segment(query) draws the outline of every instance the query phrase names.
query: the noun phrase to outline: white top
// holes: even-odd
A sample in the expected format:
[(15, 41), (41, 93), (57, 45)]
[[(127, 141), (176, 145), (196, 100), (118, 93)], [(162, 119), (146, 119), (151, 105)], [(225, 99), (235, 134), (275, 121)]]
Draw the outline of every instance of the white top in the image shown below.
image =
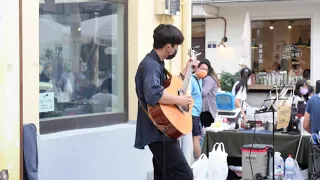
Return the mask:
[(306, 104), (305, 100), (300, 97), (301, 96), (296, 95), (292, 98), (294, 98), (292, 104), (296, 104), (296, 108), (297, 106), (299, 101), (304, 101), (305, 105)]
[(246, 108), (246, 107), (247, 91), (245, 87), (242, 86), (237, 93), (238, 94), (235, 94), (235, 90), (237, 85), (239, 82), (238, 80), (234, 85), (232, 89), (232, 93), (234, 97), (235, 95), (235, 99), (240, 99), (240, 102), (242, 106), (242, 109), (245, 110)]

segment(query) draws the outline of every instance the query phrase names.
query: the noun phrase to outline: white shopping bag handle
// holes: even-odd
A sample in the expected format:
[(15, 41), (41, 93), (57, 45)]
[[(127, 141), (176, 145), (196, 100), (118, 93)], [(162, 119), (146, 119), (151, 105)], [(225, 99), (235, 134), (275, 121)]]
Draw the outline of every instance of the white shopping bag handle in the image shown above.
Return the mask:
[(217, 145), (219, 149), (219, 147), (220, 143), (215, 143), (212, 149), (212, 151), (216, 151), (217, 148), (216, 147)]
[(223, 143), (221, 142), (219, 145), (218, 149), (222, 151), (223, 152), (225, 152), (225, 148)]
[(206, 155), (205, 154), (201, 154), (199, 158), (199, 159), (203, 159), (201, 158), (206, 157)]

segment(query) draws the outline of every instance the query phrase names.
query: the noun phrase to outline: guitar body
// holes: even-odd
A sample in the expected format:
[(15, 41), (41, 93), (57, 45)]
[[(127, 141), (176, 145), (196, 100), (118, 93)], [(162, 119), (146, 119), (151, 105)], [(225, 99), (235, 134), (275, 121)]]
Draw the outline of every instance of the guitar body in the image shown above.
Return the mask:
[[(167, 127), (165, 134), (172, 139), (176, 140), (177, 139), (183, 135), (190, 133), (192, 130), (192, 109), (194, 102), (193, 100), (192, 103), (187, 107), (182, 108), (182, 109), (175, 105), (171, 105), (157, 104), (156, 106), (152, 106), (148, 105), (148, 111), (154, 122), (154, 123), (158, 125)], [(172, 76), (171, 79), (169, 86), (163, 91), (166, 93), (176, 96), (180, 95), (179, 92), (182, 88), (183, 86), (183, 82), (180, 78), (176, 76)]]

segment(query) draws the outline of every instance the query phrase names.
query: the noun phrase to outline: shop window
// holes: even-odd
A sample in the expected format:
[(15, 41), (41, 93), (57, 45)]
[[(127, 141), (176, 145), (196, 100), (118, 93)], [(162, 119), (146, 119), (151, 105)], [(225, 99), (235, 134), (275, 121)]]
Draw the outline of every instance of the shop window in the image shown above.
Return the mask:
[[(39, 20), (39, 46), (40, 64), (39, 101), (40, 131), (54, 131), (54, 126), (60, 126), (64, 126), (64, 130), (76, 128), (81, 128), (98, 126), (123, 122), (127, 121), (127, 95), (126, 91), (127, 81), (126, 67), (127, 61), (126, 53), (127, 39), (126, 32), (127, 26), (126, 17), (127, 2), (122, 1), (94, 1), (84, 0), (80, 1), (68, 0), (63, 1), (53, 0), (47, 0), (43, 3), (40, 2), (39, 11), (40, 15)], [(51, 123), (47, 124), (49, 120)]]
[(254, 83), (257, 85), (268, 85), (295, 84), (296, 80), (303, 78), (310, 81), (310, 45), (311, 19), (291, 19), (289, 20), (274, 20), (252, 21), (252, 68), (255, 73), (255, 79)]

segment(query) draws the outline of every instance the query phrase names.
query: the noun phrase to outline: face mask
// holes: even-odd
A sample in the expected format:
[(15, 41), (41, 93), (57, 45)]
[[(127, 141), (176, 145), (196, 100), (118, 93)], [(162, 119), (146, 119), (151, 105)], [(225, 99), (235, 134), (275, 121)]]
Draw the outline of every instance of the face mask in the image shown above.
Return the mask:
[(177, 52), (177, 48), (174, 53), (171, 55), (167, 55), (169, 56), (165, 59), (170, 60), (172, 59), (176, 56)]
[(196, 76), (200, 79), (202, 79), (206, 77), (207, 75), (207, 71), (203, 70), (197, 70), (196, 72)]
[(308, 88), (304, 88), (302, 87), (300, 88), (300, 92), (302, 95), (306, 95), (308, 92)]

